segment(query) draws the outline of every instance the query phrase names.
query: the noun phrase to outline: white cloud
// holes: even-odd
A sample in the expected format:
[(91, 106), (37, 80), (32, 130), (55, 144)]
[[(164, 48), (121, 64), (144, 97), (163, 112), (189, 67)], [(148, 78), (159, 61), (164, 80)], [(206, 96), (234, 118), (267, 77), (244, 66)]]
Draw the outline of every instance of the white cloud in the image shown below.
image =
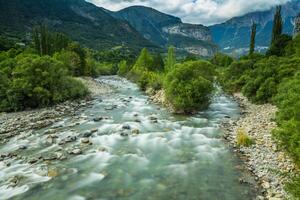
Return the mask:
[(86, 0), (102, 7), (111, 10), (116, 11), (129, 6), (136, 5), (140, 5), (152, 7), (160, 11), (180, 17), (184, 22), (209, 25), (222, 22), (233, 17), (238, 16), (254, 11), (260, 11), (269, 9), (273, 6), (285, 3), (292, 0)]

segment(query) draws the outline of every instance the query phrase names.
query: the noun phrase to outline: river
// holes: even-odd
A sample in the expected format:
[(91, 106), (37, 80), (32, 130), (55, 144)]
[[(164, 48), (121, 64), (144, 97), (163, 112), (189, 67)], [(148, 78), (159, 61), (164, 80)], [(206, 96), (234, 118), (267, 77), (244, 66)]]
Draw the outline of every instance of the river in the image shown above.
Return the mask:
[[(163, 108), (150, 102), (147, 96), (140, 91), (136, 85), (124, 79), (114, 76), (110, 77), (100, 77), (99, 81), (112, 85), (115, 92), (95, 98), (90, 106), (77, 111), (76, 115), (68, 117), (50, 127), (36, 131), (26, 137), (17, 136), (4, 145), (0, 146), (0, 153), (12, 151), (25, 144), (27, 149), (17, 152), (21, 157), (14, 159), (8, 167), (0, 161), (0, 199), (45, 200), (176, 200), (249, 200), (255, 198), (256, 192), (253, 185), (239, 183), (240, 177), (252, 179), (250, 175), (243, 171), (241, 162), (222, 140), (222, 132), (218, 127), (221, 120), (227, 117), (235, 118), (239, 116), (239, 107), (234, 101), (222, 94), (216, 95), (207, 111), (199, 113), (193, 116), (175, 116), (169, 113)], [(22, 161), (22, 156), (32, 160), (42, 155), (48, 157), (45, 161), (32, 164)], [(58, 155), (61, 159), (51, 159), (53, 154)], [(54, 137), (52, 142), (48, 134), (53, 132)], [(89, 139), (83, 137), (89, 135)], [(69, 141), (64, 143), (58, 141)], [(68, 154), (73, 151), (72, 155)]]

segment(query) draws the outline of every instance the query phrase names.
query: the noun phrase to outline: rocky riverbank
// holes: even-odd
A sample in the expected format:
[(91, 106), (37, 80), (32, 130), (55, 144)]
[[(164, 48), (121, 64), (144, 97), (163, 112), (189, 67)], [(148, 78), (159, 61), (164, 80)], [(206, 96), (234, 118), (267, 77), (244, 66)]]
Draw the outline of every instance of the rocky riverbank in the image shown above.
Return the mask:
[[(296, 168), (291, 159), (282, 151), (278, 148), (275, 142), (272, 138), (272, 130), (276, 128), (275, 115), (278, 109), (274, 106), (269, 104), (259, 105), (255, 105), (251, 103), (241, 94), (235, 94), (234, 97), (240, 105), (242, 109), (242, 115), (238, 120), (227, 119), (222, 123), (222, 127), (225, 131), (224, 137), (231, 147), (242, 156), (248, 169), (255, 175), (256, 179), (261, 186), (263, 190), (264, 197), (257, 197), (261, 199), (277, 200), (284, 199), (290, 199), (290, 198), (284, 189), (285, 182), (289, 181), (286, 174), (296, 173)], [(248, 147), (237, 146), (237, 134), (238, 130), (243, 130), (254, 142), (254, 144)]]
[(78, 80), (82, 81), (84, 84), (90, 91), (90, 95), (84, 99), (80, 100), (72, 101), (68, 101), (58, 105), (52, 107), (27, 111), (11, 113), (0, 113), (0, 143), (5, 143), (12, 137), (21, 134), (25, 132), (29, 132), (36, 129), (41, 129), (61, 120), (65, 116), (69, 115), (70, 116), (75, 115), (76, 110), (77, 112), (81, 108), (91, 106), (91, 100), (96, 96), (107, 93), (110, 93), (112, 90), (109, 86), (103, 83), (88, 77), (84, 77), (82, 78), (78, 78)]

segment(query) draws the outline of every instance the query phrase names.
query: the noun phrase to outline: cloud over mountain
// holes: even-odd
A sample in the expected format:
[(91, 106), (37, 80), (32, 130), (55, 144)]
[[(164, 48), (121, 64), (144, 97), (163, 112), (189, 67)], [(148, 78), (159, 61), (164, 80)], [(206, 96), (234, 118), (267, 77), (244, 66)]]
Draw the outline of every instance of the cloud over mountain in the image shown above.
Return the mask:
[(163, 12), (177, 16), (181, 18), (185, 22), (209, 25), (222, 22), (227, 20), (230, 18), (248, 13), (248, 12), (259, 11), (267, 10), (276, 5), (283, 4), (292, 0), (86, 0), (101, 7), (116, 11), (129, 6), (136, 5), (140, 5), (152, 7)]

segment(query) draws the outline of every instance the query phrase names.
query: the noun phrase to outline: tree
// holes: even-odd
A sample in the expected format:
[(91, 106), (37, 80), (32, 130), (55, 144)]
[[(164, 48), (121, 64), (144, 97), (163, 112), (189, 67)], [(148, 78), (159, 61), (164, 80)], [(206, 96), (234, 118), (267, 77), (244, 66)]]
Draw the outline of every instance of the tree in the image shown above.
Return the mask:
[(137, 71), (141, 71), (150, 70), (152, 68), (153, 64), (153, 58), (149, 52), (146, 48), (143, 48), (133, 68), (133, 70)]
[(177, 111), (188, 113), (196, 111), (200, 109), (205, 109), (209, 104), (213, 91), (213, 78), (215, 74), (213, 65), (206, 61), (190, 61), (180, 64), (176, 65), (176, 67), (168, 73), (165, 79), (165, 84), (164, 84), (167, 97)]
[(266, 55), (269, 56), (275, 55), (278, 56), (283, 56), (285, 53), (285, 49), (289, 44), (291, 40), (292, 42), (292, 37), (288, 35), (284, 34), (283, 34), (276, 38), (276, 39), (272, 44), (268, 51), (267, 51)]
[(251, 35), (250, 46), (249, 55), (252, 55), (254, 53), (255, 49), (255, 45), (256, 31), (257, 26), (256, 23), (253, 22), (252, 25), (251, 31)]
[(175, 65), (176, 64), (175, 49), (173, 46), (170, 46), (168, 49), (168, 54), (167, 58), (166, 67), (165, 67), (167, 71), (171, 71)]
[(275, 42), (282, 33), (282, 21), (281, 10), (281, 6), (277, 6), (276, 9), (276, 11), (274, 17), (273, 25), (272, 36), (271, 45)]
[(158, 53), (154, 55), (153, 60), (152, 67), (151, 67), (152, 69), (150, 70), (155, 71), (164, 71), (164, 62), (162, 57), (160, 53)]
[(45, 55), (52, 55), (55, 53), (67, 48), (71, 40), (65, 35), (61, 33), (55, 33), (49, 32), (47, 27), (44, 23), (40, 25), (33, 28), (32, 39), (33, 39), (34, 47), (38, 53), (38, 54), (42, 56)]
[(233, 62), (233, 58), (225, 54), (221, 53), (218, 52), (218, 54), (217, 52), (211, 60), (211, 63), (216, 66), (219, 67), (227, 67)]
[(88, 71), (90, 70), (86, 69), (86, 54), (84, 50), (80, 45), (80, 44), (76, 42), (73, 42), (69, 44), (68, 49), (69, 50), (75, 52), (79, 57), (79, 69), (78, 67), (75, 71), (75, 75), (78, 76), (86, 74), (84, 73), (89, 73)]

